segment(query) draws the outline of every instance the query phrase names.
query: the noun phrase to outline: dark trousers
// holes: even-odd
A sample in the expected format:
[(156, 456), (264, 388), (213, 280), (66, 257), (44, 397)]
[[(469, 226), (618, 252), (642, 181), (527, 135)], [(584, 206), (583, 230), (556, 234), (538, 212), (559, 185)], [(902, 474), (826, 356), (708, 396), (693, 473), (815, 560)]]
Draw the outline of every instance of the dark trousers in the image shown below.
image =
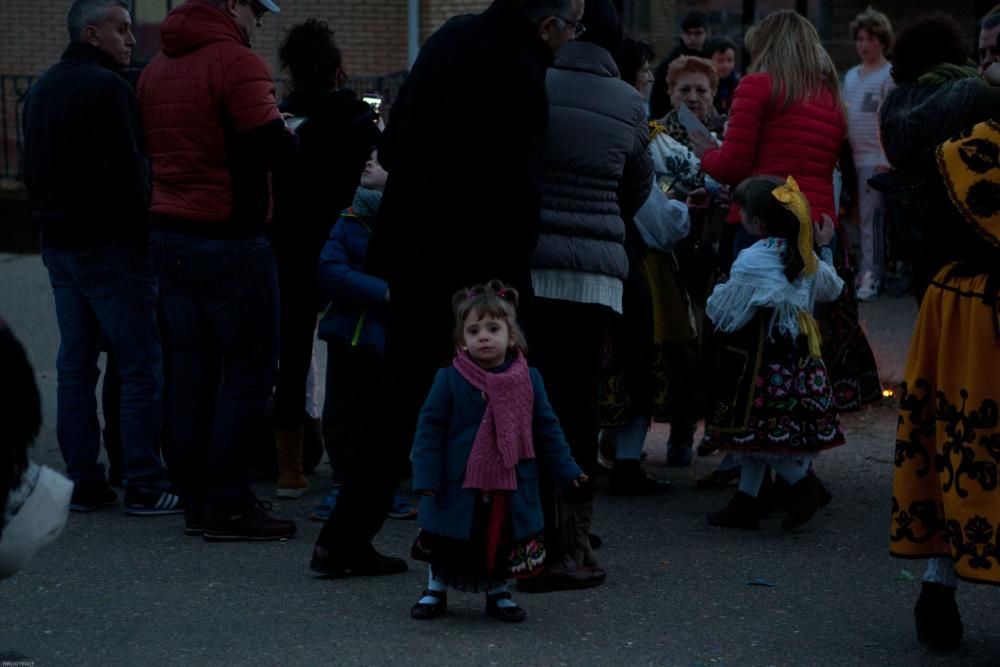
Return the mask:
[(382, 370), (382, 360), (375, 348), (368, 346), (352, 346), (350, 342), (335, 338), (327, 341), (327, 359), (324, 408), (323, 406), (323, 435), (333, 474), (333, 481), (342, 485), (350, 478), (356, 468), (354, 447), (359, 443), (364, 414), (369, 410), (372, 403), (385, 399), (378, 394)]
[(57, 363), (57, 437), (69, 476), (75, 483), (104, 480), (104, 469), (98, 461), (100, 446), (100, 427), (97, 414), (96, 387), (99, 376), (97, 361), (104, 342), (115, 355), (120, 379), (119, 424), (123, 449), (126, 487), (151, 492), (166, 489), (167, 483), (159, 453), (162, 389), (162, 355), (156, 321), (157, 282), (146, 251), (124, 243), (106, 242), (77, 252), (42, 246), (42, 257), (52, 285), (61, 340)]
[[(541, 372), (549, 399), (562, 428), (574, 459), (591, 480), (578, 489), (566, 490), (562, 496), (570, 505), (593, 501), (598, 448), (598, 433), (600, 426), (599, 403), (605, 348), (616, 315), (611, 309), (600, 305), (536, 298), (527, 336), (531, 363)], [(566, 550), (559, 530), (557, 492), (550, 475), (542, 473), (541, 482), (543, 512), (545, 516), (546, 548), (551, 558), (559, 558)]]
[(305, 415), (305, 385), (311, 362), (318, 311), (321, 302), (317, 282), (317, 273), (319, 249), (300, 243), (287, 242), (273, 249), (277, 272), (280, 297), (279, 336), (279, 361), (274, 400), (274, 426), (275, 430), (290, 431), (303, 427)]
[(245, 465), (245, 449), (259, 430), (274, 380), (277, 361), (278, 300), (275, 267), (268, 240), (261, 238), (226, 240), (206, 239), (171, 233), (153, 232), (153, 252), (160, 278), (171, 349), (171, 368), (168, 411), (179, 479), (186, 498), (188, 519), (198, 521), (208, 515), (240, 512), (253, 500)]
[(451, 339), (450, 295), (429, 289), (419, 297), (393, 293), (394, 300), (387, 329), (386, 356), (372, 400), (367, 401), (356, 440), (350, 445), (354, 458), (350, 473), (344, 481), (334, 510), (320, 532), (316, 544), (330, 550), (338, 558), (349, 559), (362, 556), (371, 551), (371, 541), (383, 525), (397, 488), (409, 468), (409, 454), (418, 416), (437, 369), (450, 363), (454, 348)]

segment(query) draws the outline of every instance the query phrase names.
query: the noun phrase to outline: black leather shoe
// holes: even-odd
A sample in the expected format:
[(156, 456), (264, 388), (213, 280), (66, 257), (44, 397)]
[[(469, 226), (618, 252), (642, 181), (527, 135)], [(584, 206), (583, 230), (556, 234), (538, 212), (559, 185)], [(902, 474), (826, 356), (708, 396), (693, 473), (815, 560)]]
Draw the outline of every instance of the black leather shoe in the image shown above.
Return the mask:
[(348, 576), (380, 576), (396, 574), (406, 572), (408, 568), (406, 562), (402, 559), (383, 555), (373, 549), (360, 556), (345, 558), (336, 556), (327, 548), (318, 545), (314, 547), (310, 566), (311, 570), (322, 577), (333, 578), (340, 578)]
[(486, 603), (486, 611), (487, 615), (497, 618), (502, 621), (512, 623), (519, 623), (526, 619), (526, 612), (518, 606), (506, 606), (502, 607), (497, 604), (498, 600), (503, 599), (512, 600), (512, 594), (508, 591), (495, 594), (487, 594)]
[(791, 486), (789, 490), (787, 507), (788, 513), (782, 521), (782, 528), (786, 530), (792, 530), (806, 523), (820, 509), (828, 504), (832, 500), (832, 495), (815, 474), (807, 474), (804, 478)]
[(914, 611), (918, 641), (934, 649), (947, 650), (958, 648), (964, 631), (955, 597), (955, 589), (934, 582), (923, 582), (920, 596), (915, 606)]
[(440, 617), (446, 615), (447, 611), (447, 591), (438, 591), (424, 590), (421, 597), (430, 597), (435, 598), (436, 602), (432, 603), (422, 603), (418, 601), (411, 609), (411, 618), (418, 620), (428, 620)]
[(737, 528), (745, 530), (756, 530), (759, 525), (760, 512), (757, 499), (741, 491), (737, 491), (730, 501), (727, 506), (715, 512), (709, 513), (706, 518), (710, 525), (722, 527)]

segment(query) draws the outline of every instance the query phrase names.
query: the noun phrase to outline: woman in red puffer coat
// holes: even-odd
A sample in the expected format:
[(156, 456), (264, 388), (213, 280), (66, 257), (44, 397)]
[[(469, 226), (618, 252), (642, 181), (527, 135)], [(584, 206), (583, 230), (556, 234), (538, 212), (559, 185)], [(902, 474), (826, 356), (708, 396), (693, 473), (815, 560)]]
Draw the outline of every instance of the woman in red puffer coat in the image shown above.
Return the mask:
[[(693, 142), (704, 172), (722, 183), (736, 185), (749, 176), (761, 174), (795, 178), (808, 201), (814, 221), (820, 221), (825, 213), (836, 221), (838, 207), (833, 196), (833, 173), (846, 134), (847, 124), (836, 69), (812, 24), (794, 11), (780, 11), (770, 15), (748, 31), (745, 42), (752, 58), (747, 76), (741, 79), (734, 93), (732, 110), (722, 146), (706, 140)], [(859, 322), (853, 275), (842, 243), (835, 243), (835, 265), (846, 286), (837, 302), (823, 306), (818, 313), (824, 344), (824, 358), (834, 385), (834, 398), (839, 410), (852, 410), (881, 398), (881, 388), (873, 355)], [(740, 227), (741, 209), (734, 204), (730, 210), (728, 234), (724, 234), (719, 253), (720, 274), (725, 275), (737, 253), (757, 240)]]

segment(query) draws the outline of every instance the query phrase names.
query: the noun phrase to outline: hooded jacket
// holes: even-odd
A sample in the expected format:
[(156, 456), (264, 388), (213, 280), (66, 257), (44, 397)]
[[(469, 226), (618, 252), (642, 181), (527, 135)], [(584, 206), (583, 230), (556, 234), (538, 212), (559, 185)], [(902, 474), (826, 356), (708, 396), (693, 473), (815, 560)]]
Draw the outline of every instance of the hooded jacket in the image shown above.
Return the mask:
[(249, 41), (230, 14), (211, 0), (189, 0), (171, 11), (161, 26), (161, 51), (146, 67), (137, 85), (152, 168), (153, 186), (151, 213), (158, 228), (212, 237), (250, 236), (259, 233), (271, 210), (268, 172), (293, 157), (297, 141), (286, 131), (275, 100), (274, 85), (266, 62), (249, 47)]
[(24, 151), (22, 167), (35, 221), (40, 223), (44, 245), (79, 249), (98, 241), (131, 240), (144, 244), (148, 236), (146, 216), (149, 199), (149, 169), (144, 150), (139, 108), (134, 91), (120, 72), (120, 65), (96, 47), (75, 43), (68, 46), (59, 62), (39, 78), (28, 92), (24, 107)]

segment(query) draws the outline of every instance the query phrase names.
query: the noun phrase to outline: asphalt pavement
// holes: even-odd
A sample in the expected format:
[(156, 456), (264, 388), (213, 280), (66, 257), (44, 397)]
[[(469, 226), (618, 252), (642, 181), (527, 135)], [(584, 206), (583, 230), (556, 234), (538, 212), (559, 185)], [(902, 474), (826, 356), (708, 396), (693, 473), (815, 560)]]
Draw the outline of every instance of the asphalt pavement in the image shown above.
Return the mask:
[[(277, 513), (299, 520), (300, 536), (284, 543), (209, 544), (183, 534), (181, 517), (128, 518), (117, 507), (90, 515), (72, 514), (63, 535), (16, 576), (0, 582), (0, 665), (19, 655), (33, 665), (681, 665), (717, 667), (743, 665), (1000, 665), (1000, 597), (992, 587), (960, 584), (958, 598), (965, 625), (964, 647), (955, 654), (928, 653), (915, 639), (911, 612), (919, 591), (923, 562), (892, 559), (887, 552), (896, 409), (889, 401), (843, 418), (849, 444), (819, 458), (816, 469), (834, 493), (834, 501), (803, 528), (786, 534), (774, 518), (754, 533), (708, 527), (703, 514), (726, 503), (730, 491), (697, 492), (693, 482), (719, 462), (717, 457), (699, 458), (688, 469), (663, 468), (668, 427), (656, 426), (647, 441), (647, 470), (675, 483), (670, 495), (648, 498), (598, 497), (595, 529), (605, 540), (599, 554), (609, 573), (606, 585), (587, 591), (515, 596), (529, 614), (525, 623), (511, 627), (484, 616), (481, 596), (452, 593), (448, 618), (416, 623), (407, 614), (427, 582), (424, 565), (411, 561), (409, 573), (377, 579), (319, 580), (309, 575), (309, 553), (320, 527), (304, 516), (328, 489), (325, 463), (311, 478), (312, 490), (298, 501), (274, 501)], [(37, 255), (0, 255), (0, 311), (28, 348), (44, 397), (45, 426), (34, 450), (35, 459), (61, 469), (54, 425), (58, 335), (47, 276)], [(909, 299), (885, 299), (863, 306), (862, 313), (886, 379), (900, 380), (916, 308)], [(405, 555), (416, 533), (415, 522), (389, 520), (376, 545), (388, 554)], [(274, 488), (264, 483), (256, 491), (269, 499)], [(772, 585), (747, 585), (757, 579)]]

